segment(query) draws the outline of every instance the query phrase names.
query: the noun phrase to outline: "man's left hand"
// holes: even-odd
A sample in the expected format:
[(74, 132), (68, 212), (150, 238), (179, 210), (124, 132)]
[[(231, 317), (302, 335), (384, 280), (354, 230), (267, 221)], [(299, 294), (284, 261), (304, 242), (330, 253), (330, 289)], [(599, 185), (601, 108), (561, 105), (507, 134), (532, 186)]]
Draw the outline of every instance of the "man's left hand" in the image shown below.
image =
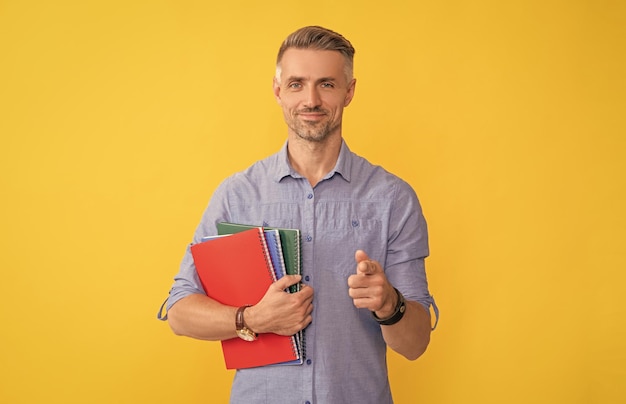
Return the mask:
[(360, 308), (365, 308), (375, 313), (380, 318), (385, 318), (393, 314), (396, 305), (397, 295), (392, 285), (388, 282), (383, 269), (377, 261), (371, 260), (367, 254), (361, 250), (357, 250), (355, 254), (356, 266), (356, 273), (348, 277), (349, 295), (353, 300), (355, 307)]

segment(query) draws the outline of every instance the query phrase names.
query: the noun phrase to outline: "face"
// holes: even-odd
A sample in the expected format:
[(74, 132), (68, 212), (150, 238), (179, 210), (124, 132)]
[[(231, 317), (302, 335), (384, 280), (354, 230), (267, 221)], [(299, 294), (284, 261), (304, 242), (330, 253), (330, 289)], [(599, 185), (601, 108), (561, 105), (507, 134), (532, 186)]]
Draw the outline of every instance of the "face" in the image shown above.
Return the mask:
[(280, 65), (279, 72), (280, 76), (274, 79), (274, 94), (283, 111), (290, 135), (312, 142), (322, 142), (332, 135), (341, 135), (341, 127), (343, 110), (351, 101), (354, 95), (355, 79), (348, 81), (345, 72), (345, 60), (343, 55), (337, 51), (298, 49), (291, 48), (284, 53)]

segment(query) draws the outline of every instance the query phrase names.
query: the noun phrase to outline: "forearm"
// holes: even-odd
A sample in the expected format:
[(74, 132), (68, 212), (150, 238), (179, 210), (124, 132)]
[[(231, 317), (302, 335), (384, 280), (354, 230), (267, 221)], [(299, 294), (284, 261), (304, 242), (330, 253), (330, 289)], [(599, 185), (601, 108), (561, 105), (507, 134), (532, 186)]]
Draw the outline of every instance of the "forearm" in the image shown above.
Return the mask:
[(385, 326), (381, 326), (383, 337), (388, 346), (396, 352), (404, 356), (410, 360), (414, 360), (421, 356), (425, 351), (429, 343), (431, 328), (430, 315), (420, 303), (406, 300), (406, 312), (402, 319), (394, 325)]
[(223, 340), (236, 337), (235, 326), (235, 315), (237, 308), (220, 304), (220, 303), (202, 294), (193, 294), (183, 298), (174, 304), (168, 312), (168, 323), (175, 334), (205, 340)]
[[(253, 331), (259, 333), (275, 333), (281, 335), (292, 335), (304, 328), (311, 322), (313, 291), (311, 287), (303, 285), (298, 293), (286, 293), (285, 289), (299, 282), (300, 276), (286, 275), (271, 285), (261, 301), (248, 309), (244, 315), (244, 323)], [(202, 294), (193, 294), (185, 297), (174, 304), (168, 311), (169, 324), (175, 334), (182, 335), (204, 340), (223, 340), (237, 337), (235, 321), (237, 307), (224, 305)]]

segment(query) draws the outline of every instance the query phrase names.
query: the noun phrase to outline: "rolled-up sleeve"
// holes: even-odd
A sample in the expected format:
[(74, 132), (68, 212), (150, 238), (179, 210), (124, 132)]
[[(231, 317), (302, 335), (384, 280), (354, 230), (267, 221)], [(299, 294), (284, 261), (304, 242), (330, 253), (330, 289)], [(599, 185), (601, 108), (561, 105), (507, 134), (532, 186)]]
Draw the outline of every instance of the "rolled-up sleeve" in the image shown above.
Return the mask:
[(191, 243), (187, 248), (180, 266), (180, 270), (174, 279), (174, 283), (172, 287), (167, 301), (166, 310), (168, 311), (176, 302), (189, 295), (194, 294), (203, 294), (205, 293), (202, 287), (196, 271), (190, 249)]
[(425, 266), (425, 259), (429, 254), (429, 249), (427, 225), (417, 196), (412, 188), (407, 184), (401, 181), (394, 199), (395, 205), (391, 211), (390, 224), (391, 229), (387, 254), (386, 274), (390, 282), (404, 295), (406, 299), (418, 302), (429, 312), (433, 307), (438, 322), (438, 311), (434, 299), (429, 290)]

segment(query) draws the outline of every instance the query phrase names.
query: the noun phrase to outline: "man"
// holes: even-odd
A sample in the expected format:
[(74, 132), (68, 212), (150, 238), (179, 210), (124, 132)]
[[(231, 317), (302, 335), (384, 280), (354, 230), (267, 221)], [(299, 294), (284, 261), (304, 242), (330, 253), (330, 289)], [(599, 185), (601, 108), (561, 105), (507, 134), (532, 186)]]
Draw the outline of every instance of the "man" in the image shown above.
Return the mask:
[[(291, 34), (280, 47), (273, 87), (275, 98), (282, 109), (288, 129), (288, 140), (279, 152), (226, 179), (215, 192), (196, 231), (193, 242), (200, 242), (203, 236), (216, 235), (216, 224), (223, 221), (271, 227), (298, 228), (302, 233), (303, 276), (285, 276), (273, 284), (257, 304), (246, 309), (222, 305), (204, 294), (188, 248), (170, 294), (167, 306), (170, 326), (176, 334), (207, 340), (237, 338), (235, 316), (242, 311), (245, 326), (256, 333), (291, 335), (306, 328), (306, 362), (300, 366), (272, 366), (238, 370), (232, 386), (231, 403), (392, 403), (386, 367), (386, 346), (412, 360), (419, 358), (429, 343), (431, 327), (429, 309), (433, 302), (427, 286), (424, 264), (428, 251), (426, 224), (416, 195), (407, 183), (351, 152), (342, 138), (342, 113), (354, 97), (356, 81), (353, 77), (354, 48), (343, 36), (321, 27), (305, 27)], [(303, 285), (298, 293), (286, 293), (285, 289), (297, 282)]]

